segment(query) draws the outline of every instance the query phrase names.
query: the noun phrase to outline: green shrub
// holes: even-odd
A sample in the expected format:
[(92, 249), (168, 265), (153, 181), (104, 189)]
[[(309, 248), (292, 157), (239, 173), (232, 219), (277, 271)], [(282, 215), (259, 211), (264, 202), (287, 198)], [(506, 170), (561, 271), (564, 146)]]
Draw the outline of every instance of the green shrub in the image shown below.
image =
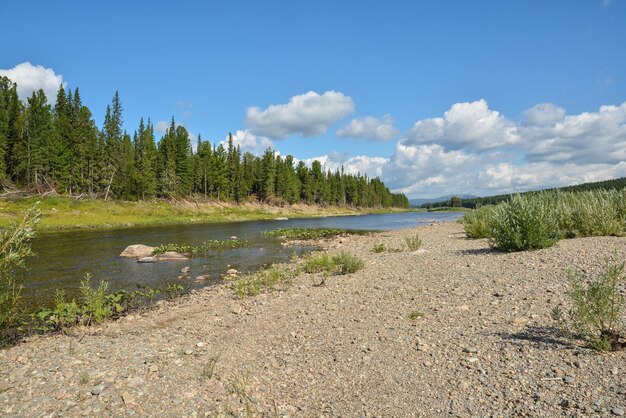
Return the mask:
[(489, 244), (504, 251), (512, 251), (533, 250), (551, 247), (559, 239), (559, 231), (557, 218), (550, 201), (548, 193), (534, 195), (522, 195), (518, 194), (512, 197), (510, 201), (501, 203), (493, 209), (489, 223)]
[(424, 316), (424, 315), (422, 312), (418, 311), (411, 311), (409, 315), (409, 319), (414, 320), (418, 319)]
[(493, 206), (483, 206), (465, 214), (463, 218), (461, 218), (467, 237), (476, 239), (483, 238), (490, 238), (489, 228)]
[[(607, 259), (604, 270), (595, 277), (589, 277), (583, 272), (570, 272), (568, 276), (570, 283), (570, 290), (569, 294), (571, 302), (570, 318), (573, 326), (581, 334), (587, 338), (591, 347), (598, 350), (616, 350), (626, 345), (620, 342), (620, 326), (619, 322), (621, 314), (626, 306), (626, 297), (620, 293), (620, 288), (626, 281), (624, 273), (625, 263), (617, 261), (617, 254)], [(560, 320), (561, 315), (558, 310), (553, 313), (554, 319)]]
[(386, 250), (386, 246), (382, 243), (378, 243), (374, 245), (373, 250), (376, 253), (381, 253), (385, 251)]
[(333, 257), (332, 260), (336, 267), (335, 267), (341, 275), (349, 274), (354, 273), (362, 268), (363, 268), (364, 264), (362, 260), (356, 256), (342, 251), (338, 254)]
[(331, 256), (327, 253), (322, 253), (315, 256), (311, 256), (307, 257), (301, 267), (304, 272), (309, 273), (314, 273), (325, 272), (329, 273), (334, 272), (336, 267), (334, 262)]
[(405, 244), (407, 248), (408, 249), (412, 251), (416, 251), (420, 248), (422, 243), (421, 239), (418, 234), (416, 234), (412, 237), (406, 237), (405, 240)]
[(9, 338), (12, 330), (20, 318), (20, 305), (22, 286), (17, 282), (16, 275), (17, 271), (25, 268), (25, 259), (33, 254), (30, 245), (30, 241), (34, 236), (34, 227), (40, 219), (40, 213), (38, 207), (38, 201), (27, 213), (21, 222), (7, 228), (0, 233), (0, 345)]

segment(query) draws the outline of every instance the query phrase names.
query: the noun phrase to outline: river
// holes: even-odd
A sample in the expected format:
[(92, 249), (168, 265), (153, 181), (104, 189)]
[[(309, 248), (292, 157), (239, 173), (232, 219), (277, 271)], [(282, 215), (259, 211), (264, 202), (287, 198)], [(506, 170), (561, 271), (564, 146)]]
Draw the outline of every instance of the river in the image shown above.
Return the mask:
[[(267, 264), (288, 260), (294, 252), (298, 254), (313, 249), (309, 247), (283, 247), (278, 239), (264, 236), (262, 232), (279, 228), (299, 227), (308, 228), (340, 228), (360, 230), (389, 230), (407, 228), (437, 222), (455, 221), (463, 215), (459, 212), (405, 212), (398, 213), (299, 219), (135, 227), (119, 229), (46, 232), (39, 234), (33, 241), (32, 246), (36, 256), (27, 260), (28, 269), (23, 278), (24, 290), (23, 295), (28, 304), (40, 306), (48, 304), (53, 300), (56, 289), (62, 289), (70, 295), (77, 295), (83, 275), (90, 273), (95, 283), (104, 280), (108, 281), (111, 291), (136, 289), (138, 285), (161, 287), (169, 283), (178, 283), (184, 286), (196, 287), (217, 282), (220, 274), (232, 267), (242, 272), (254, 271)], [(132, 259), (123, 258), (118, 255), (130, 244), (141, 244), (155, 246), (166, 243), (197, 245), (209, 240), (223, 240), (235, 235), (250, 242), (250, 247), (210, 252), (207, 257), (199, 257), (181, 262), (165, 262), (149, 264), (141, 264)], [(212, 278), (201, 284), (195, 283), (195, 278), (201, 275)], [(189, 272), (183, 276), (180, 272), (181, 268), (190, 266)]]

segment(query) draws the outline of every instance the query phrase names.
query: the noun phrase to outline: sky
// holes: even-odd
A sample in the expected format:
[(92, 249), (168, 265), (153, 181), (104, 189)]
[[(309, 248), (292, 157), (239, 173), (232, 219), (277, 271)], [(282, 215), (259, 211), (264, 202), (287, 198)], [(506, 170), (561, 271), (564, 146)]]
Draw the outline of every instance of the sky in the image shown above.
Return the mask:
[(346, 171), (380, 177), (390, 189), (418, 199), (453, 194), (489, 195), (573, 184), (626, 176), (626, 0), (445, 1), (177, 1), (23, 1), (3, 0), (0, 33), (0, 73), (18, 83), (22, 99), (41, 87), (53, 99), (60, 84), (80, 90), (83, 103), (89, 106), (99, 127), (116, 90), (121, 96), (125, 129), (135, 131), (141, 117), (152, 119), (160, 138), (172, 117), (189, 130), (194, 144), (198, 135), (213, 142), (223, 141), (230, 131), (241, 148), (258, 154), (269, 148), (308, 162), (318, 158), (332, 171), (343, 166)]

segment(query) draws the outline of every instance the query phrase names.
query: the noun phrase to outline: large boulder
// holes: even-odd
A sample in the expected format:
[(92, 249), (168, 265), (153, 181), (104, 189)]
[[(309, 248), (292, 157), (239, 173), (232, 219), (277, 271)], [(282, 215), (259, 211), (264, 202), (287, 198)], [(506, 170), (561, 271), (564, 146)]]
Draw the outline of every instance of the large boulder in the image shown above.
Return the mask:
[(136, 245), (131, 245), (126, 248), (120, 255), (121, 257), (138, 258), (142, 258), (151, 256), (153, 254), (155, 247), (148, 246), (141, 244), (134, 244)]
[(188, 260), (189, 258), (183, 254), (182, 254), (178, 252), (171, 251), (156, 255), (155, 258), (158, 261), (181, 261)]

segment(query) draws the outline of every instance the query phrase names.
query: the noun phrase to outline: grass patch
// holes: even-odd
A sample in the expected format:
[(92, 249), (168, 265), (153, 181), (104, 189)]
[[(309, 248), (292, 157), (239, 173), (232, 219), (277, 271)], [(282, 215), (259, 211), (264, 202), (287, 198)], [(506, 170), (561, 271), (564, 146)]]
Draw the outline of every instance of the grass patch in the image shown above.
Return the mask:
[(206, 362), (202, 367), (200, 374), (200, 381), (204, 381), (212, 379), (214, 375), (215, 369), (220, 357), (220, 353), (209, 357)]
[(47, 230), (90, 228), (110, 228), (147, 225), (193, 223), (208, 223), (228, 221), (264, 220), (284, 216), (295, 218), (309, 218), (323, 216), (402, 212), (410, 211), (406, 209), (362, 209), (297, 205), (290, 207), (274, 207), (257, 203), (251, 204), (238, 204), (205, 200), (181, 201), (173, 201), (158, 199), (131, 202), (125, 201), (106, 201), (86, 198), (76, 200), (69, 197), (48, 197), (34, 196), (15, 199), (0, 199), (0, 227), (9, 225), (14, 222), (19, 222), (33, 205), (41, 199), (41, 221), (36, 228)]
[(296, 273), (288, 266), (273, 265), (268, 268), (259, 271), (253, 274), (242, 276), (235, 281), (233, 285), (236, 295), (241, 299), (245, 299), (245, 297), (258, 295), (262, 291), (285, 290), (291, 285), (292, 280)]
[(421, 247), (422, 243), (422, 241), (418, 234), (413, 235), (415, 236), (405, 238), (405, 244), (408, 250), (412, 251), (416, 251)]
[(335, 236), (346, 235), (350, 233), (356, 233), (345, 229), (331, 228), (282, 228), (269, 231), (265, 231), (264, 235), (272, 237), (284, 237), (288, 239), (308, 240), (315, 239), (330, 238)]
[(380, 253), (385, 252), (387, 248), (386, 248), (385, 244), (382, 243), (378, 243), (374, 245), (373, 250), (376, 253)]
[(416, 320), (424, 316), (424, 313), (416, 310), (414, 311), (410, 312), (408, 316), (410, 320)]
[(249, 241), (240, 239), (229, 239), (227, 240), (212, 240), (204, 242), (201, 246), (195, 246), (184, 244), (174, 244), (176, 243), (162, 244), (156, 247), (155, 248), (153, 254), (161, 254), (171, 251), (189, 255), (195, 255), (205, 253), (212, 250), (219, 250), (240, 248), (249, 246)]
[(364, 264), (362, 260), (356, 256), (343, 251), (331, 257), (328, 253), (322, 253), (315, 256), (309, 256), (301, 266), (302, 271), (309, 273), (335, 273), (343, 275), (353, 273), (364, 267)]

